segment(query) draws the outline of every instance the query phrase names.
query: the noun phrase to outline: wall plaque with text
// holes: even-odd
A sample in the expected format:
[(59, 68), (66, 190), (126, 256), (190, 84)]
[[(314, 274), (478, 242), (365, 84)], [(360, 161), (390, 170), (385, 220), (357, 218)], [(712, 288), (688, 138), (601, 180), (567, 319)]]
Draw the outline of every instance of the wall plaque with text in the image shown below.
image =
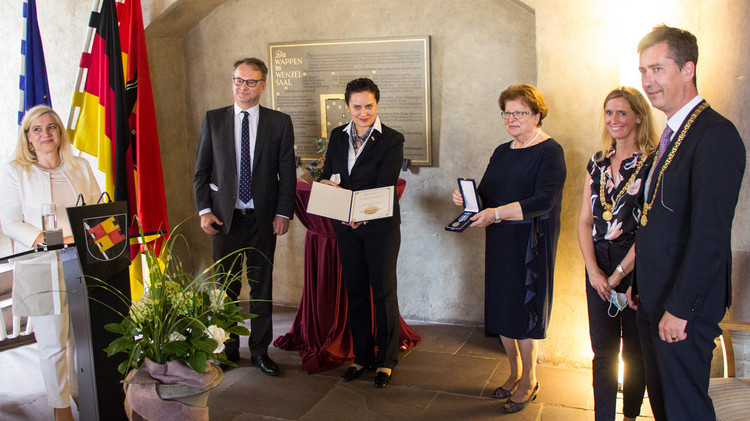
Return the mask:
[(378, 85), (381, 92), (378, 113), (382, 122), (404, 134), (405, 138), (404, 155), (412, 165), (431, 166), (430, 70), (429, 63), (429, 36), (407, 37), (358, 40), (277, 43), (269, 44), (270, 65), (267, 89), (271, 96), (272, 108), (290, 115), (294, 123), (296, 156), (306, 160), (318, 159), (314, 138), (327, 138), (332, 129), (350, 120), (344, 101), (345, 86), (351, 80), (362, 77), (369, 77)]

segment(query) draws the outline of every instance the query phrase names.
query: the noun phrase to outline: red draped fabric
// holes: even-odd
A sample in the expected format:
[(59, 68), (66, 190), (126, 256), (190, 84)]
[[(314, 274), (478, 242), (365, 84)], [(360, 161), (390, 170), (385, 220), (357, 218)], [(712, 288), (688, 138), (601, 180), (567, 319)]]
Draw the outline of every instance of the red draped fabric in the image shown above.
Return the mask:
[[(352, 341), (347, 320), (347, 301), (346, 292), (342, 277), (335, 234), (330, 220), (306, 212), (311, 186), (303, 181), (298, 179), (295, 202), (295, 215), (307, 230), (305, 241), (304, 274), (304, 284), (301, 300), (291, 330), (273, 342), (276, 347), (286, 350), (298, 350), (302, 360), (302, 370), (308, 373), (316, 373), (333, 369), (353, 359)], [(411, 349), (421, 341), (421, 337), (414, 331), (399, 317), (399, 337), (401, 350)], [(400, 199), (405, 187), (405, 180), (399, 179), (397, 185), (397, 194)]]

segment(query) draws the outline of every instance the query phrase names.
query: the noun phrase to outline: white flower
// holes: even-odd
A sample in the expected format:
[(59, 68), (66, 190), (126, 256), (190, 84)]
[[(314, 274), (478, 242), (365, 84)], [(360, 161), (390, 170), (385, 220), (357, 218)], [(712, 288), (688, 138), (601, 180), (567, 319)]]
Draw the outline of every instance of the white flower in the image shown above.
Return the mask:
[(186, 339), (186, 337), (178, 332), (172, 332), (170, 335), (169, 340), (170, 342), (179, 341), (185, 341)]
[(226, 292), (219, 289), (208, 290), (208, 295), (212, 308), (218, 308), (218, 310), (223, 310), (224, 306), (224, 302), (226, 297)]
[(210, 325), (205, 332), (212, 338), (217, 341), (217, 348), (212, 353), (222, 353), (225, 347), (224, 342), (229, 339), (229, 334), (223, 329), (215, 325)]

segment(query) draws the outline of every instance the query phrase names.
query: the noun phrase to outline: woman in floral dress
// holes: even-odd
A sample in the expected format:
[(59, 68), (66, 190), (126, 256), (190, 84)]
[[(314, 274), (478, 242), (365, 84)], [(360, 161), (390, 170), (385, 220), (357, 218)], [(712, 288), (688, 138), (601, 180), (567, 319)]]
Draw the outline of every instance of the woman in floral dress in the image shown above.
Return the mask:
[(646, 183), (656, 142), (656, 135), (650, 106), (644, 97), (633, 87), (620, 87), (609, 93), (604, 102), (603, 113), (602, 150), (593, 155), (588, 164), (582, 204), (578, 225), (579, 244), (585, 261), (587, 283), (586, 288), (591, 345), (594, 355), (592, 364), (595, 407), (595, 420), (615, 420), (615, 408), (618, 386), (618, 370), (621, 339), (625, 367), (623, 385), (623, 406), (624, 420), (634, 420), (639, 414), (644, 395), (645, 379), (637, 328), (635, 311), (618, 303), (616, 293), (625, 293), (631, 284), (635, 253), (634, 242), (641, 211), (637, 204)]

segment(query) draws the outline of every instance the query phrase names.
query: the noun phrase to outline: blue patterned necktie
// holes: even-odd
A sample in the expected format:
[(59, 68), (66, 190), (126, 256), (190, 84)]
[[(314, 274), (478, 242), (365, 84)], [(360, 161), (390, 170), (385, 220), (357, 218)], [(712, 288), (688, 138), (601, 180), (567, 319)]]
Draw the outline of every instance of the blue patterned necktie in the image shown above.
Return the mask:
[(670, 142), (672, 134), (674, 133), (672, 129), (667, 125), (664, 130), (660, 139), (660, 142), (658, 146), (658, 150), (656, 159), (655, 164), (659, 163), (667, 148)]
[(249, 113), (246, 111), (242, 111), (243, 115), (241, 133), (241, 158), (240, 169), (239, 192), (240, 200), (244, 203), (248, 203), (252, 197), (251, 188), (251, 164), (249, 142)]

